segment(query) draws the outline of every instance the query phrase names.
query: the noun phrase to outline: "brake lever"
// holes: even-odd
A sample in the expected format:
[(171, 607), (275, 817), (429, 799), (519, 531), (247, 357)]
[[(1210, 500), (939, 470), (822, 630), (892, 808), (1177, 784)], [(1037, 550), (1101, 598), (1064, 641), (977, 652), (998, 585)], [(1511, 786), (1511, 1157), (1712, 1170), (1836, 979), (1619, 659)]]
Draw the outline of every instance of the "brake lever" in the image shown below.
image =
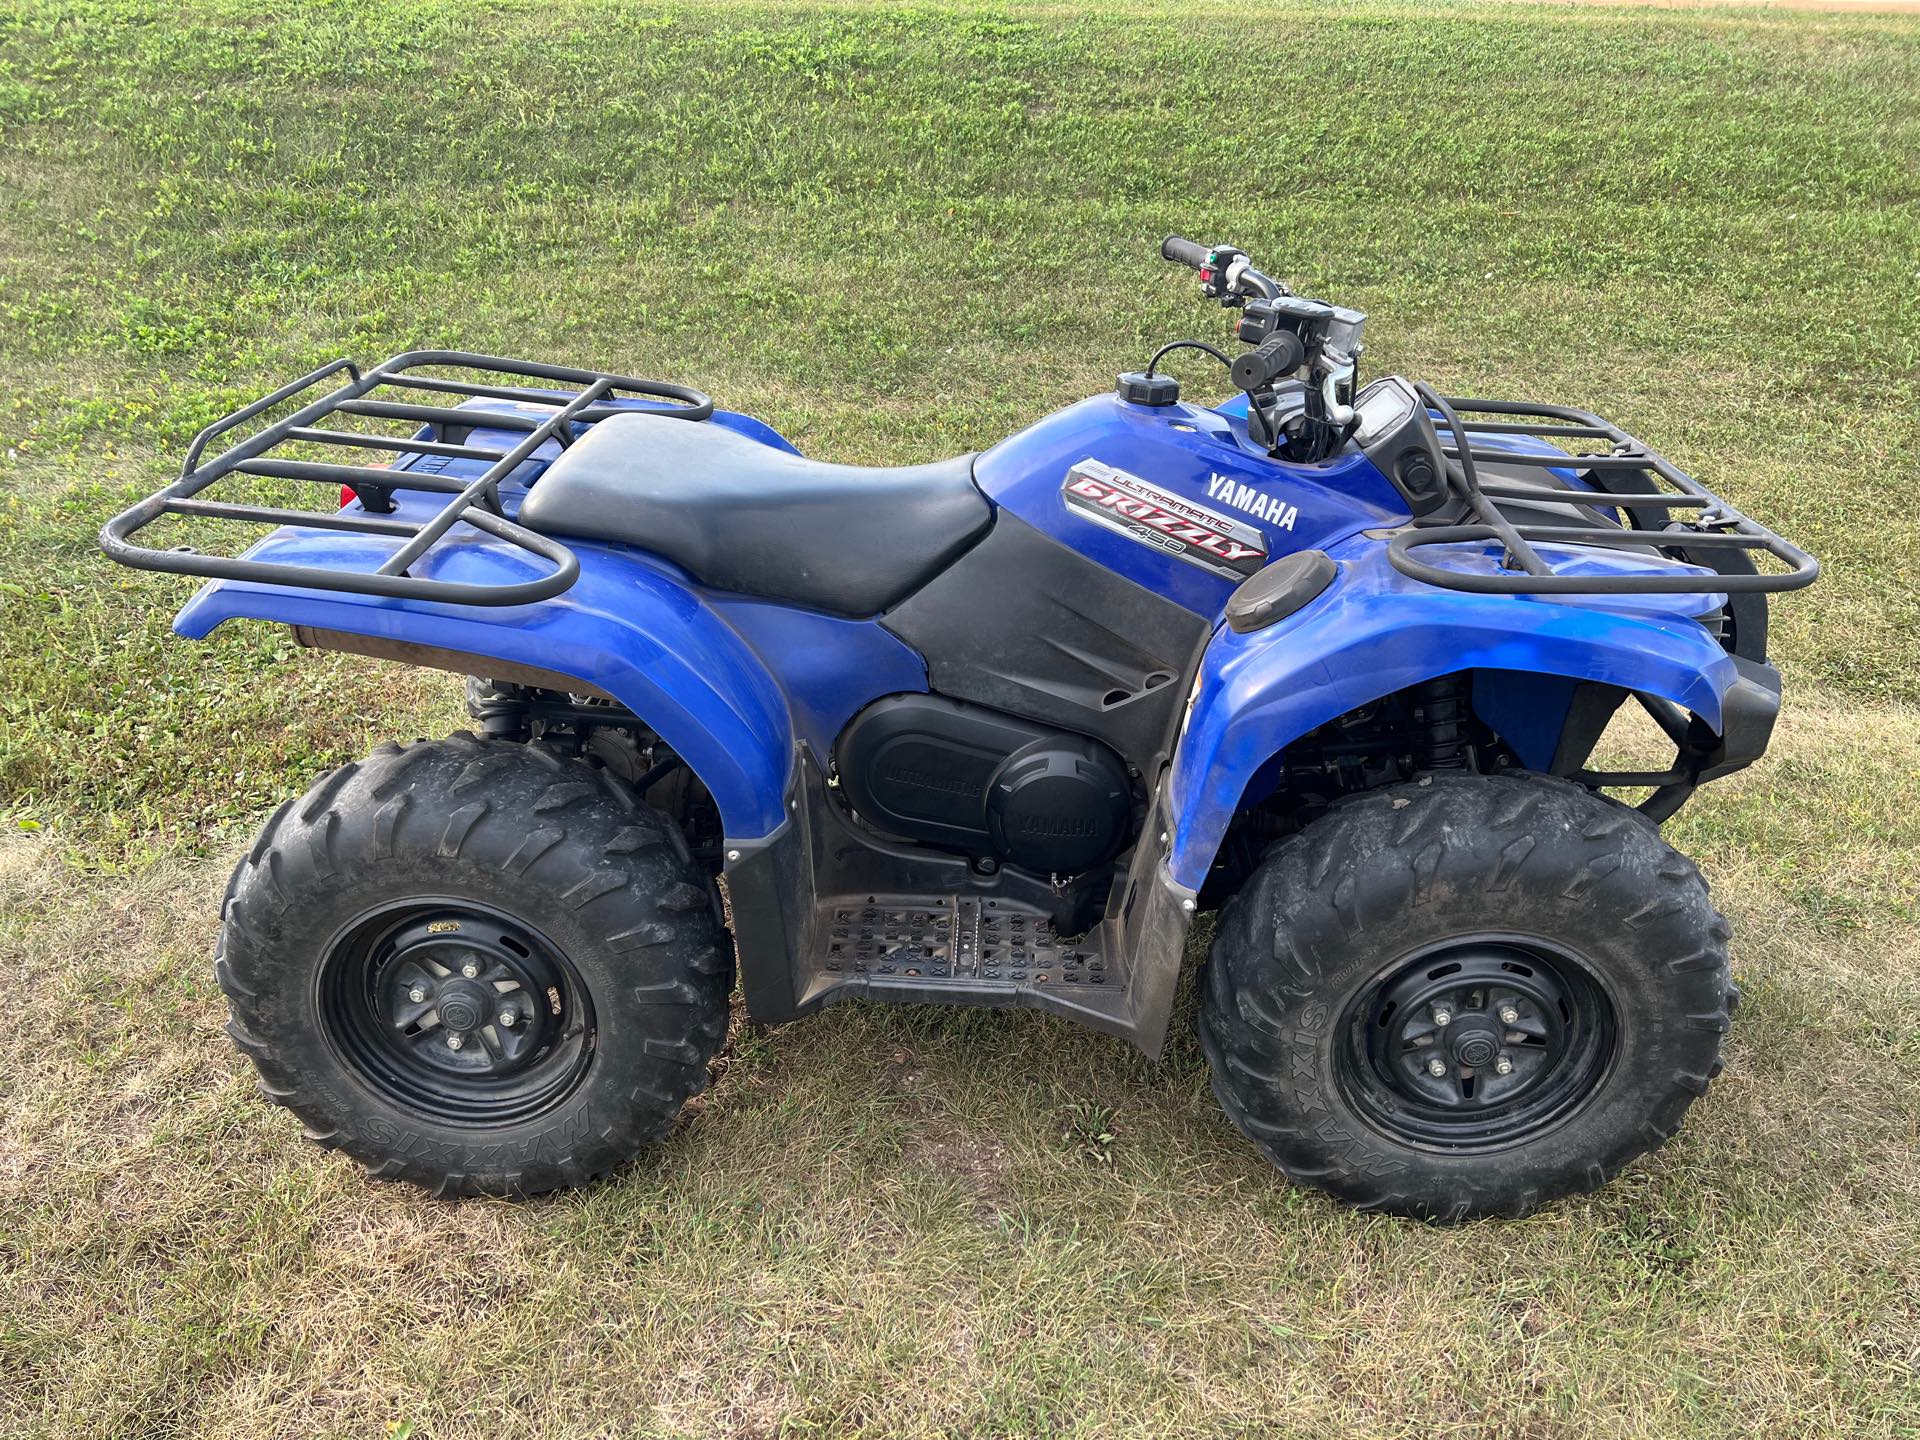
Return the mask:
[(1330, 348), (1323, 348), (1321, 359), (1326, 368), (1321, 380), (1321, 396), (1328, 421), (1343, 429), (1355, 420), (1357, 413), (1354, 407), (1339, 400), (1338, 391), (1341, 384), (1351, 384), (1356, 375), (1356, 361), (1351, 357)]

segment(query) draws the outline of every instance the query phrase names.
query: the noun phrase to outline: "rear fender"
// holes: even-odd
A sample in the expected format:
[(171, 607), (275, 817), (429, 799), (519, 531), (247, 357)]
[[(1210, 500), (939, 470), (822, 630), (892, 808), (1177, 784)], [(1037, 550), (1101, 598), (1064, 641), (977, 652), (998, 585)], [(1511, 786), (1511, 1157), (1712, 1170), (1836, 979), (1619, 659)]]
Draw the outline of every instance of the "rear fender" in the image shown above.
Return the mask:
[[(1199, 890), (1230, 822), (1260, 768), (1297, 738), (1342, 714), (1421, 681), (1464, 671), (1503, 672), (1512, 679), (1497, 688), (1510, 711), (1564, 709), (1576, 680), (1595, 681), (1668, 699), (1723, 734), (1724, 698), (1742, 682), (1742, 670), (1694, 616), (1708, 613), (1724, 598), (1716, 594), (1553, 597), (1482, 595), (1425, 586), (1393, 571), (1378, 542), (1359, 542), (1336, 551), (1341, 570), (1331, 586), (1303, 608), (1272, 626), (1242, 634), (1222, 626), (1204, 653), (1173, 768), (1171, 872), (1180, 885)], [(1537, 713), (1522, 749), (1522, 762), (1543, 769), (1559, 727), (1551, 714)], [(1595, 553), (1590, 564), (1632, 566), (1633, 557)]]
[[(795, 747), (792, 721), (780, 685), (758, 655), (693, 588), (667, 568), (628, 552), (572, 542), (580, 561), (580, 579), (565, 593), (537, 604), (483, 609), (227, 581), (209, 583), (178, 613), (173, 628), (197, 639), (228, 619), (251, 618), (442, 650), (569, 677), (620, 702), (642, 718), (693, 769), (712, 795), (730, 841), (767, 837), (781, 824)], [(391, 542), (345, 533), (281, 529), (254, 547), (252, 558), (344, 570), (373, 570), (386, 558)], [(489, 539), (449, 537), (420, 560), (413, 572), (428, 578), (495, 585), (530, 578), (537, 572), (524, 554)]]

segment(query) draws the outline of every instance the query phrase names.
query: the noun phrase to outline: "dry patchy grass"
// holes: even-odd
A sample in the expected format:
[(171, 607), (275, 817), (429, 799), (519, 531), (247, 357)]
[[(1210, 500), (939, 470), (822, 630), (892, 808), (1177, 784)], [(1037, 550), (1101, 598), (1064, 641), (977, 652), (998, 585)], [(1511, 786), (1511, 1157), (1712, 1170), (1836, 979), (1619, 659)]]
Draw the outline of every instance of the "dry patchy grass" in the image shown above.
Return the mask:
[[(1902, 1435), (1920, 1421), (1920, 952), (1911, 921), (1920, 829), (1920, 713), (1808, 703), (1802, 696), (1771, 763), (1704, 798), (1683, 826), (1738, 928), (1736, 966), (1747, 993), (1725, 1075), (1676, 1141), (1605, 1192), (1521, 1223), (1442, 1230), (1355, 1216), (1282, 1184), (1228, 1127), (1209, 1095), (1187, 1012), (1162, 1066), (1040, 1016), (843, 1009), (777, 1032), (737, 1026), (719, 1082), (665, 1146), (593, 1191), (526, 1204), (442, 1203), (364, 1177), (261, 1101), (218, 1032), (224, 1009), (206, 968), (222, 862), (165, 864), (101, 885), (24, 838), (0, 848), (0, 1012), (16, 1037), (0, 1087), (0, 1404), (18, 1433), (233, 1436), (375, 1434), (386, 1419), (419, 1421), (430, 1435), (932, 1433), (1119, 1435), (1272, 1434)], [(1091, 1108), (1114, 1139), (1090, 1154), (1081, 1119)]]
[[(1915, 532), (1888, 498), (1918, 454), (1920, 27), (1899, 18), (1401, 5), (845, 6), (392, 3), (169, 7), (148, 0), (21, 0), (0, 9), (0, 1284), (0, 1432), (121, 1436), (493, 1435), (1920, 1435), (1920, 894), (1920, 605)], [(89, 538), (213, 416), (330, 357), (447, 344), (688, 378), (836, 458), (903, 461), (975, 447), (1090, 391), (1171, 335), (1217, 332), (1152, 247), (1170, 229), (1239, 241), (1306, 288), (1372, 310), (1369, 362), (1464, 391), (1561, 399), (1612, 412), (1824, 557), (1829, 578), (1775, 612), (1789, 702), (1775, 754), (1700, 798), (1675, 825), (1736, 921), (1743, 1008), (1725, 1075), (1676, 1142), (1602, 1193), (1519, 1223), (1446, 1231), (1355, 1217), (1280, 1184), (1218, 1114), (1184, 1010), (1162, 1066), (1040, 1016), (843, 1009), (774, 1033), (736, 1026), (718, 1082), (667, 1144), (593, 1192), (522, 1205), (439, 1203), (364, 1179), (260, 1101), (226, 1043), (206, 959), (224, 864), (265, 808), (377, 739), (441, 729), (452, 691), (232, 626), (191, 647), (165, 630), (182, 585), (108, 571)]]

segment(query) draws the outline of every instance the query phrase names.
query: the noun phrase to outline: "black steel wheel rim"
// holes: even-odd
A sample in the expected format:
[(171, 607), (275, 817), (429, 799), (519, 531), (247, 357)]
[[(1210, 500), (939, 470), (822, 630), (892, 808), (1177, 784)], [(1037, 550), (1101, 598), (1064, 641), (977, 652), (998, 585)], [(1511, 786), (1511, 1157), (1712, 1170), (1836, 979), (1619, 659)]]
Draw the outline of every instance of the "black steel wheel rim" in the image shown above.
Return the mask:
[(530, 1119), (562, 1103), (583, 1078), (593, 1051), (594, 1023), (589, 997), (577, 972), (559, 949), (532, 927), (498, 910), (467, 900), (420, 898), (381, 907), (354, 920), (333, 940), (319, 970), (319, 1012), (328, 1042), (369, 1086), (388, 1099), (439, 1122), (496, 1126)]
[(1480, 937), (1451, 940), (1395, 962), (1355, 997), (1343, 1019), (1334, 1071), (1348, 1099), (1371, 1124), (1404, 1143), (1453, 1151), (1497, 1150), (1521, 1143), (1565, 1121), (1596, 1091), (1610, 1070), (1618, 1047), (1618, 1012), (1602, 979), (1573, 953), (1532, 938)]

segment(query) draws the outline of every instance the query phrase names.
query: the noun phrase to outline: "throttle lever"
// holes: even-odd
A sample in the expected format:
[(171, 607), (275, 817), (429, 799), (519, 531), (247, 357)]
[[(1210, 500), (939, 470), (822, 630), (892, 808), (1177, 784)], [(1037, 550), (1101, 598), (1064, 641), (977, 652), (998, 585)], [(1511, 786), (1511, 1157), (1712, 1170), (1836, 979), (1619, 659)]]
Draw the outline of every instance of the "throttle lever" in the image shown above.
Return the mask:
[(1353, 406), (1339, 400), (1339, 386), (1353, 384), (1356, 372), (1355, 359), (1330, 348), (1324, 352), (1325, 372), (1322, 377), (1321, 396), (1328, 420), (1334, 425), (1343, 429), (1354, 421), (1357, 413)]

